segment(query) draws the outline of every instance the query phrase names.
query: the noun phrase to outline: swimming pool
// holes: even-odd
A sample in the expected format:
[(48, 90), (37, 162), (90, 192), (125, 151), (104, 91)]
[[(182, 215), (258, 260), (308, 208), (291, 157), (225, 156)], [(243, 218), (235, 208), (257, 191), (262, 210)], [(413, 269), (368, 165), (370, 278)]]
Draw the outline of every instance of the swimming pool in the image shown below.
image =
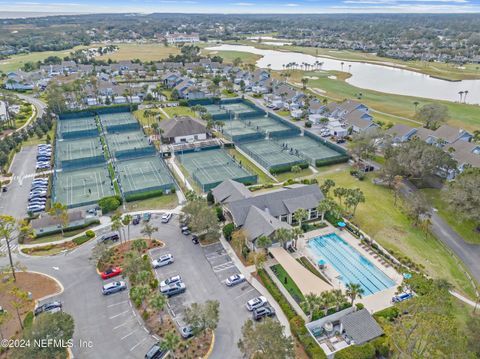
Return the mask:
[(317, 260), (323, 259), (326, 263), (331, 265), (340, 275), (339, 279), (345, 284), (350, 283), (358, 283), (364, 289), (364, 296), (370, 295), (388, 288), (395, 286), (395, 282), (373, 264), (345, 241), (336, 234), (332, 233), (327, 235), (316, 237), (310, 240), (308, 247)]

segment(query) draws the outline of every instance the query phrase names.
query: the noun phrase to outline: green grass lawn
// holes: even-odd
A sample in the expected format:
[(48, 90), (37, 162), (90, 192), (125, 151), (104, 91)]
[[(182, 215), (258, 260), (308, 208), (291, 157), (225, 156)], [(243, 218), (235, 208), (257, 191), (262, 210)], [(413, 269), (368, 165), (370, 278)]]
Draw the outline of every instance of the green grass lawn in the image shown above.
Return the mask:
[(308, 81), (308, 87), (317, 88), (323, 90), (327, 96), (337, 100), (350, 99), (355, 99), (371, 107), (372, 109), (386, 113), (386, 115), (374, 112), (374, 119), (389, 122), (407, 124), (414, 127), (420, 126), (420, 124), (400, 119), (392, 116), (401, 116), (409, 119), (413, 119), (415, 115), (415, 107), (414, 102), (419, 102), (418, 108), (427, 103), (440, 103), (448, 106), (450, 117), (448, 121), (449, 125), (460, 127), (472, 131), (480, 127), (479, 106), (427, 99), (405, 96), (389, 94), (355, 87), (347, 83), (340, 77), (336, 79), (327, 78), (333, 74), (338, 74), (338, 72), (318, 72), (318, 71), (302, 73), (296, 71), (292, 76), (291, 80), (298, 83), (301, 75), (318, 77), (318, 79)]
[[(89, 228), (83, 228), (78, 230), (65, 232), (63, 237), (61, 233), (56, 234), (48, 236), (38, 238), (28, 242), (28, 244), (32, 244), (45, 243), (59, 241), (61, 240), (70, 238), (78, 234), (85, 232)], [(97, 225), (99, 224), (95, 224), (95, 226)]]
[(149, 109), (155, 113), (154, 117), (149, 116), (145, 116), (145, 110), (141, 109), (143, 110), (138, 110), (134, 111), (134, 115), (143, 127), (144, 126), (150, 126), (154, 123), (158, 121), (156, 119), (158, 115), (161, 121), (165, 116), (163, 115), (159, 109)]
[(173, 46), (166, 47), (162, 44), (156, 43), (137, 43), (125, 44), (121, 44), (116, 44), (119, 48), (119, 50), (115, 52), (99, 56), (98, 59), (120, 61), (138, 59), (142, 61), (153, 61), (165, 59), (171, 55), (175, 55), (180, 53), (180, 48)]
[(473, 299), (475, 291), (454, 258), (450, 255), (441, 242), (432, 236), (425, 237), (420, 229), (413, 227), (406, 215), (402, 211), (400, 206), (394, 207), (394, 198), (390, 189), (372, 184), (373, 174), (367, 175), (364, 181), (358, 180), (345, 171), (318, 177), (319, 183), (322, 183), (325, 178), (329, 178), (335, 181), (337, 186), (349, 188), (360, 188), (364, 193), (366, 202), (358, 206), (355, 217), (351, 220), (387, 249), (395, 251), (398, 257), (399, 253), (410, 258), (415, 262), (424, 266), (426, 273), (433, 277), (446, 279), (459, 291)]
[(469, 243), (480, 244), (480, 233), (476, 229), (476, 225), (475, 221), (463, 219), (449, 209), (448, 206), (441, 197), (441, 191), (437, 189), (422, 189), (422, 192), (426, 195), (433, 207), (437, 209), (440, 217), (447, 222), (449, 226), (453, 229)]
[(257, 175), (257, 183), (261, 184), (274, 182), (275, 181), (271, 178), (246, 157), (237, 150), (233, 148), (228, 148), (227, 150), (230, 155), (235, 157), (236, 160), (242, 162), (242, 166), (246, 169), (251, 173)]
[(231, 64), (235, 58), (240, 58), (243, 64), (255, 64), (262, 56), (246, 52), (228, 51), (214, 51), (202, 49), (202, 54), (207, 55), (217, 55), (223, 58), (223, 62)]
[(299, 304), (305, 301), (305, 299), (303, 295), (296, 284), (285, 270), (279, 263), (270, 267), (276, 276), (295, 301)]
[(128, 202), (125, 205), (125, 212), (136, 211), (154, 209), (172, 209), (176, 207), (178, 203), (176, 194), (167, 194), (169, 195), (164, 195), (143, 200)]
[(195, 112), (190, 109), (192, 108), (181, 106), (177, 106), (179, 107), (166, 107), (162, 109), (171, 117), (180, 116), (185, 116), (196, 117)]
[(301, 179), (301, 178), (310, 176), (314, 173), (312, 171), (309, 167), (305, 169), (303, 169), (299, 172), (295, 173), (293, 172), (289, 172), (281, 173), (275, 176), (279, 182), (283, 182), (288, 180), (291, 179)]

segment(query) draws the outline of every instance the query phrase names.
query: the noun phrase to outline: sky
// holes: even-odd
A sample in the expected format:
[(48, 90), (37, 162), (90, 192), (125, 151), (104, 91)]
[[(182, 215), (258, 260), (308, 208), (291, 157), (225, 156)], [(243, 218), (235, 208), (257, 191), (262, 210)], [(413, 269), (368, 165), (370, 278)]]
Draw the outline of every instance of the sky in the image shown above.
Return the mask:
[(66, 13), (117, 13), (130, 12), (143, 13), (164, 12), (201, 13), (305, 13), (309, 14), (316, 13), (467, 13), (480, 12), (480, 0), (266, 0), (262, 1), (254, 0), (122, 0), (0, 0), (0, 19), (3, 11), (8, 12), (31, 12)]

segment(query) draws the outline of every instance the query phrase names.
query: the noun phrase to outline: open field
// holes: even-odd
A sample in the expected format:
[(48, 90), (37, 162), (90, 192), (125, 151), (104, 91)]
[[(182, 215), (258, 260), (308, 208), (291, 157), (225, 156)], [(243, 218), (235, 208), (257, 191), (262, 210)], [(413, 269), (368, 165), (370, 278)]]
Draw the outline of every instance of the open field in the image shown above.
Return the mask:
[(97, 58), (106, 60), (110, 59), (114, 61), (121, 61), (139, 59), (142, 61), (152, 61), (161, 60), (169, 57), (169, 55), (175, 55), (180, 53), (180, 48), (172, 46), (166, 47), (162, 44), (156, 43), (147, 43), (143, 44), (137, 43), (125, 44), (114, 44), (119, 47), (118, 51), (100, 56)]
[(161, 209), (172, 209), (176, 207), (178, 202), (176, 194), (167, 194), (169, 195), (164, 195), (157, 197), (137, 201), (129, 202), (125, 203), (125, 212), (136, 211), (146, 210)]
[(167, 107), (163, 108), (164, 112), (166, 112), (170, 117), (181, 116), (185, 116), (196, 117), (195, 112), (190, 109), (192, 108), (181, 106), (177, 106), (179, 107)]
[(438, 213), (441, 218), (448, 223), (449, 226), (454, 230), (463, 238), (468, 242), (476, 244), (480, 244), (480, 232), (476, 231), (476, 223), (473, 221), (460, 218), (458, 215), (450, 210), (445, 202), (441, 197), (441, 191), (437, 189), (422, 189), (421, 191), (425, 194), (433, 207), (438, 210)]
[(288, 45), (282, 46), (278, 46), (247, 41), (232, 42), (232, 44), (242, 44), (252, 46), (263, 49), (274, 49), (278, 51), (290, 51), (303, 53), (315, 56), (319, 56), (328, 57), (340, 60), (364, 62), (406, 69), (449, 80), (480, 79), (480, 66), (477, 64), (468, 64), (461, 66), (443, 63), (418, 61), (406, 61), (382, 57), (376, 55), (371, 53), (366, 53), (350, 50), (338, 50), (322, 48), (307, 47)]
[[(325, 95), (330, 98), (341, 101), (346, 98), (351, 99), (355, 99), (367, 105), (376, 111), (380, 111), (386, 113), (379, 117), (379, 113), (374, 113), (374, 117), (386, 121), (408, 124), (411, 126), (419, 126), (419, 124), (399, 119), (393, 116), (399, 116), (413, 119), (415, 115), (415, 107), (414, 102), (418, 102), (418, 108), (427, 103), (440, 103), (446, 105), (449, 110), (450, 117), (448, 124), (466, 129), (471, 131), (480, 129), (480, 106), (464, 104), (405, 96), (382, 93), (375, 91), (357, 88), (343, 81), (344, 76), (339, 76), (343, 73), (335, 72), (328, 72), (320, 71), (308, 72), (294, 71), (290, 79), (293, 82), (299, 83), (302, 76), (307, 76), (318, 77), (318, 79), (309, 80), (307, 86), (311, 88), (323, 90)], [(332, 79), (327, 77), (333, 75), (337, 75), (338, 79)]]
[(392, 250), (410, 258), (415, 262), (424, 266), (427, 274), (437, 278), (444, 278), (454, 285), (456, 289), (472, 298), (474, 297), (474, 290), (463, 272), (441, 243), (432, 236), (425, 237), (424, 233), (418, 228), (413, 227), (406, 215), (402, 212), (400, 205), (394, 206), (394, 197), (390, 189), (372, 184), (373, 175), (368, 175), (364, 181), (359, 181), (346, 171), (342, 171), (317, 178), (321, 184), (326, 177), (334, 180), (337, 186), (349, 188), (360, 188), (364, 193), (366, 202), (358, 206), (355, 217), (351, 220), (388, 250)]

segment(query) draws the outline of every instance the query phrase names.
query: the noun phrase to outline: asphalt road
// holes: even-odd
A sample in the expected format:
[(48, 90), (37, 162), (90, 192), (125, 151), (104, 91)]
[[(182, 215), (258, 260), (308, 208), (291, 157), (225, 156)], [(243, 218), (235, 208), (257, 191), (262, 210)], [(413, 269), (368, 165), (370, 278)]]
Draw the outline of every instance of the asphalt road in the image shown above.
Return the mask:
[(8, 192), (0, 193), (0, 213), (4, 213), (13, 216), (18, 219), (26, 217), (27, 213), (27, 203), (32, 181), (35, 175), (37, 147), (35, 146), (28, 146), (22, 148), (20, 152), (15, 155), (11, 168), (11, 171), (13, 175), (12, 183), (8, 185)]
[[(157, 339), (148, 332), (132, 308), (126, 291), (106, 296), (101, 295), (101, 286), (113, 279), (105, 281), (100, 279), (90, 258), (94, 240), (73, 251), (49, 257), (32, 257), (16, 254), (14, 260), (19, 261), (30, 270), (45, 273), (58, 279), (64, 287), (64, 292), (45, 301), (60, 300), (63, 304), (63, 310), (73, 315), (75, 322), (75, 326), (73, 354), (75, 358), (143, 358), (150, 347)], [(175, 260), (174, 264), (156, 270), (158, 277), (162, 280), (171, 275), (180, 274), (187, 285), (187, 291), (169, 300), (169, 304), (177, 322), (181, 325), (183, 310), (188, 304), (214, 299), (220, 301), (220, 319), (216, 334), (215, 347), (210, 358), (214, 359), (227, 358), (231, 359), (242, 358), (237, 346), (243, 323), (252, 316), (245, 308), (246, 301), (260, 294), (247, 282), (232, 288), (225, 287), (224, 281), (229, 275), (239, 272), (219, 243), (204, 247), (192, 243), (190, 238), (181, 234), (175, 216), (169, 224), (160, 224), (160, 214), (152, 215), (152, 222), (160, 231), (153, 236), (167, 243), (164, 248), (152, 250), (152, 254), (154, 258), (161, 253), (173, 253)], [(142, 225), (130, 226), (131, 238), (139, 237)], [(0, 266), (7, 263), (7, 258), (0, 258)]]

